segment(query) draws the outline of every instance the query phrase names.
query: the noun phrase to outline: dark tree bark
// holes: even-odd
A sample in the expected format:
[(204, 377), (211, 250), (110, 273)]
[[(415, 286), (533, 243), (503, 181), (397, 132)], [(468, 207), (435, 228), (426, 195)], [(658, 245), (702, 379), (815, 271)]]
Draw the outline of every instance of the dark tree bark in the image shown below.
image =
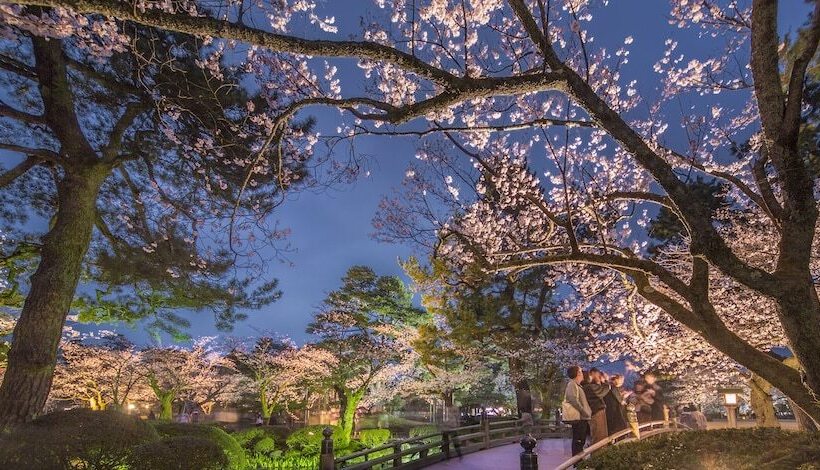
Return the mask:
[(53, 227), (43, 239), (40, 264), (31, 279), (31, 288), (13, 333), (13, 341), (8, 357), (8, 365), (0, 390), (0, 426), (27, 421), (33, 418), (42, 410), (50, 390), (58, 346), (65, 318), (69, 310), (81, 272), (82, 262), (90, 243), (96, 212), (96, 200), (99, 189), (108, 171), (96, 165), (77, 171), (67, 173), (58, 185), (58, 209)]
[(517, 412), (519, 416), (523, 413), (533, 413), (533, 408), (532, 393), (529, 381), (525, 378), (525, 364), (519, 359), (510, 358), (508, 362), (510, 369), (510, 373), (513, 383), (513, 387), (515, 391)]

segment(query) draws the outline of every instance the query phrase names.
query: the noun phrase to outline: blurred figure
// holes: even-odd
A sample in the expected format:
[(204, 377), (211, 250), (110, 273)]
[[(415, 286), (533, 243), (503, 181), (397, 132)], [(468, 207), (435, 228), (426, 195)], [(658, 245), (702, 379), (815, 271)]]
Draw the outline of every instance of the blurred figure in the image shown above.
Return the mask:
[(657, 421), (664, 420), (664, 415), (665, 399), (662, 388), (656, 383), (657, 379), (655, 374), (651, 371), (644, 374), (643, 379), (646, 384), (647, 389), (652, 390), (652, 402), (650, 405), (651, 421)]
[(625, 408), (626, 400), (623, 396), (621, 391), (624, 381), (623, 375), (613, 375), (610, 379), (610, 392), (603, 398), (606, 406), (606, 417), (608, 434), (612, 435), (627, 428), (626, 410)]
[(644, 381), (639, 381), (634, 384), (633, 389), (634, 389), (629, 401), (631, 403), (635, 406), (638, 422), (643, 423), (652, 421), (652, 405), (654, 402), (654, 390), (650, 389)]
[(566, 387), (564, 399), (562, 403), (562, 419), (572, 427), (572, 456), (576, 455), (582, 452), (589, 430), (589, 424), (592, 414), (590, 406), (587, 400), (586, 395), (580, 384), (581, 384), (584, 378), (584, 374), (580, 366), (574, 365), (568, 368), (566, 372), (569, 381)]
[(597, 369), (593, 367), (585, 377), (585, 383), (581, 383), (591, 410), (592, 415), (590, 421), (590, 426), (591, 442), (596, 443), (608, 437), (606, 407), (604, 397), (609, 393), (611, 388), (609, 384), (605, 382), (605, 375)]
[(695, 406), (690, 404), (682, 408), (682, 412), (679, 413), (679, 422), (691, 429), (698, 430), (706, 430), (707, 426), (706, 418), (704, 414), (698, 410)]

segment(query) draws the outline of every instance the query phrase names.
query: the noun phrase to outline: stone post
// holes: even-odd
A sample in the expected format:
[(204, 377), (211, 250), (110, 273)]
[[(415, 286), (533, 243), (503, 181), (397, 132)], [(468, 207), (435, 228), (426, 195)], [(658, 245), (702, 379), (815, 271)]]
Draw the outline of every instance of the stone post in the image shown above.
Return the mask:
[(320, 463), (320, 470), (335, 470), (335, 460), (332, 437), (333, 431), (330, 427), (326, 427), (322, 433), (324, 437), (321, 444)]
[(536, 445), (536, 440), (530, 435), (526, 435), (520, 442), (520, 444), (524, 450), (520, 455), (520, 470), (538, 470), (537, 454), (533, 451)]

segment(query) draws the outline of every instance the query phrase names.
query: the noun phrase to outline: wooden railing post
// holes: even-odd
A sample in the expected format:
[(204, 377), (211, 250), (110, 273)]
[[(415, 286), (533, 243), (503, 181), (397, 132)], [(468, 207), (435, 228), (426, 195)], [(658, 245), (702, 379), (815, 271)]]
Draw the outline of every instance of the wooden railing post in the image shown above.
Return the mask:
[(333, 431), (330, 427), (326, 427), (322, 433), (324, 437), (321, 446), (320, 463), (319, 470), (335, 470), (335, 460), (332, 437)]
[[(393, 460), (393, 467), (400, 467), (402, 463), (402, 457), (401, 455), (397, 455)], [(401, 443), (397, 443), (397, 444), (393, 446), (394, 453), (399, 454), (401, 453), (402, 447)]]
[(490, 445), (490, 429), (489, 420), (487, 415), (486, 410), (482, 410), (481, 420), (480, 422), (481, 426), (480, 427), (483, 434), (483, 449), (489, 449)]
[(445, 456), (445, 460), (450, 458), (450, 433), (446, 431), (442, 432), (441, 447), (442, 452)]
[(523, 449), (524, 449), (520, 456), (520, 470), (538, 470), (537, 454), (533, 452), (536, 445), (536, 440), (531, 435), (527, 435), (519, 442)]

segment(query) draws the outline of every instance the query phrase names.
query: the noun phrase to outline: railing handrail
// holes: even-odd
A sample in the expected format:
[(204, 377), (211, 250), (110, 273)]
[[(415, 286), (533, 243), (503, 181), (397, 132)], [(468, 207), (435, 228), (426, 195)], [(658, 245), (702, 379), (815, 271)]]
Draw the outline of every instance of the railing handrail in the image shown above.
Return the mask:
[[(365, 461), (349, 465), (349, 469), (370, 468), (374, 465), (439, 447), (443, 449), (447, 444), (444, 435), (450, 433), (449, 442), (455, 440), (461, 443), (472, 440), (487, 437), (487, 442), (471, 444), (489, 447), (500, 442), (511, 439), (508, 433), (521, 430), (522, 424), (522, 419), (504, 419), (495, 421), (488, 420), (483, 423), (459, 427), (448, 431), (431, 433), (426, 435), (396, 440), (375, 448), (367, 449), (333, 459), (335, 466), (344, 465), (351, 460), (364, 457)], [(533, 428), (548, 432), (555, 428), (559, 430), (566, 430), (570, 428), (560, 420), (538, 419), (532, 423)], [(371, 460), (368, 455), (390, 449), (395, 449), (392, 453), (375, 458)], [(442, 442), (424, 443), (424, 440), (439, 437)], [(403, 445), (419, 443), (406, 449), (400, 449)], [(478, 431), (466, 433), (464, 431)], [(499, 434), (499, 437), (492, 437)]]
[[(565, 470), (585, 459), (593, 453), (600, 449), (616, 443), (638, 439), (642, 437), (638, 437), (628, 438), (633, 435), (633, 429), (628, 428), (599, 441), (586, 448), (580, 453), (572, 457), (558, 466), (555, 470)], [(638, 426), (639, 436), (641, 430), (648, 428), (653, 431), (656, 426), (660, 425), (663, 432), (669, 432), (689, 430), (689, 427), (676, 421), (668, 421), (661, 420), (642, 423)]]

